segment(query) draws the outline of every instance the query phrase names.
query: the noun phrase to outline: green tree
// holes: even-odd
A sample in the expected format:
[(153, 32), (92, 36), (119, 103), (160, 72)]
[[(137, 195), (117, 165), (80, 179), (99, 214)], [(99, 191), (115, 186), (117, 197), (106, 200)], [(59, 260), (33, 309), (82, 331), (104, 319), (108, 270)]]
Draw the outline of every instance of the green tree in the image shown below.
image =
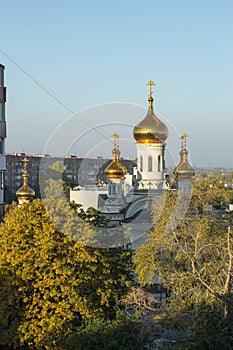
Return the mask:
[(61, 181), (62, 187), (62, 192), (67, 201), (71, 200), (70, 199), (70, 195), (71, 181), (68, 177), (66, 173), (67, 169), (62, 160), (58, 160), (52, 163), (52, 164), (48, 162), (42, 160), (42, 162), (39, 176), (40, 190), (41, 197), (44, 197), (46, 188), (47, 188), (48, 184), (48, 182), (52, 180), (56, 182), (57, 181)]
[(41, 201), (37, 199), (30, 203), (26, 203), (9, 211), (0, 227), (0, 306), (1, 310), (0, 317), (0, 345), (28, 345), (36, 349), (61, 349), (65, 348), (64, 342), (67, 336), (80, 326), (84, 326), (91, 319), (103, 319), (114, 316), (116, 302), (126, 290), (131, 278), (128, 264), (129, 260), (126, 252), (119, 248), (117, 252), (112, 250), (107, 251), (94, 249), (74, 240), (58, 231), (56, 226), (51, 221)]
[[(155, 275), (173, 293), (166, 306), (165, 321), (170, 320), (174, 327), (178, 324), (176, 317), (180, 318), (180, 329), (189, 328), (192, 336), (201, 343), (200, 334), (205, 332), (209, 342), (213, 336), (213, 325), (206, 319), (210, 320), (211, 310), (213, 319), (214, 310), (218, 312), (223, 329), (228, 336), (226, 343), (229, 347), (232, 331), (232, 314), (233, 288), (232, 271), (233, 265), (233, 238), (231, 229), (232, 225), (232, 217), (225, 215), (219, 217), (215, 211), (208, 215), (202, 214), (194, 209), (211, 203), (209, 198), (216, 199), (226, 189), (212, 191), (211, 196), (202, 194), (201, 188), (197, 187), (193, 190), (195, 198), (190, 199), (192, 206), (183, 219), (177, 226), (177, 218), (174, 214), (178, 193), (168, 193), (163, 212), (157, 217), (155, 207), (155, 222), (153, 230), (149, 232), (147, 241), (135, 253), (134, 260), (139, 279), (142, 285), (154, 283)], [(223, 346), (222, 340), (214, 338), (217, 345)], [(213, 344), (208, 347), (204, 341), (206, 349), (212, 349)], [(200, 196), (197, 203), (197, 195)], [(184, 318), (186, 323), (184, 327)]]
[(190, 209), (199, 209), (199, 213), (203, 211), (206, 205), (211, 205), (215, 209), (224, 208), (226, 204), (231, 202), (233, 197), (233, 189), (230, 187), (225, 187), (225, 181), (226, 183), (225, 177), (221, 175), (217, 176), (210, 175), (205, 178), (197, 178), (193, 187), (192, 200), (190, 205)]

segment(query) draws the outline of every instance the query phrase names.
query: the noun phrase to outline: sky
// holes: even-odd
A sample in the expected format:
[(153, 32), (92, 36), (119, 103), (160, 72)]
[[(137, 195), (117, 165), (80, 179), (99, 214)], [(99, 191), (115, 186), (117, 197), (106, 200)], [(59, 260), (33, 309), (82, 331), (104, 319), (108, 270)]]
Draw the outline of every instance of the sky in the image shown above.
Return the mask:
[(156, 114), (168, 125), (170, 133), (167, 154), (177, 162), (179, 155), (180, 135), (187, 131), (189, 137), (187, 142), (191, 163), (197, 167), (233, 167), (232, 149), (233, 109), (233, 2), (229, 0), (194, 0), (143, 0), (93, 1), (65, 0), (42, 0), (38, 1), (24, 0), (0, 0), (1, 18), (0, 63), (5, 65), (5, 84), (7, 88), (7, 138), (6, 149), (7, 153), (24, 152), (29, 154), (48, 153), (55, 155), (72, 153), (78, 156), (111, 156), (112, 136), (114, 130), (122, 135), (122, 157), (135, 157), (135, 142), (133, 138), (133, 127), (146, 113), (148, 93), (147, 81), (151, 79), (155, 82), (154, 93)]

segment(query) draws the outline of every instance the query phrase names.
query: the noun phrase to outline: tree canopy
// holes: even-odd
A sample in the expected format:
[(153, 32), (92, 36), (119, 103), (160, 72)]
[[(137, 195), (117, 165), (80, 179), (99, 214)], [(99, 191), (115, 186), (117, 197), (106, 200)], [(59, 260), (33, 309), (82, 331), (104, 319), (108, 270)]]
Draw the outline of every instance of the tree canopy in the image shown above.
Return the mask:
[[(221, 206), (219, 200), (224, 204), (230, 193), (220, 183), (216, 187), (205, 181), (202, 187), (199, 182), (195, 185), (191, 201), (191, 205), (183, 219), (178, 224), (173, 210), (177, 205), (177, 193), (171, 192), (167, 193), (166, 203), (161, 214), (157, 216), (155, 207), (155, 221), (153, 230), (148, 233), (146, 243), (135, 252), (134, 260), (140, 283), (144, 285), (153, 283), (156, 276), (170, 291), (170, 298), (166, 308), (166, 312), (171, 311), (185, 315), (180, 324), (181, 328), (191, 331), (192, 336), (198, 335), (195, 340), (199, 339), (199, 349), (201, 349), (200, 339), (204, 342), (203, 348), (212, 350), (213, 343), (209, 348), (204, 340), (206, 335), (210, 344), (214, 336), (212, 331), (213, 325), (208, 321), (217, 316), (221, 323), (222, 331), (228, 329), (228, 336), (225, 348), (222, 338), (217, 346), (228, 349), (233, 330), (230, 325), (232, 320), (233, 286), (233, 235), (232, 231), (233, 223), (233, 217), (215, 209)], [(213, 210), (206, 213), (199, 208), (212, 204)], [(209, 333), (204, 336), (203, 326), (205, 322)], [(184, 324), (184, 320), (189, 320), (188, 314), (191, 320), (188, 324)], [(178, 322), (173, 319), (173, 326)], [(169, 319), (168, 312), (165, 320)], [(203, 338), (199, 338), (201, 333)]]
[[(0, 319), (0, 345), (30, 345), (36, 349), (63, 349), (65, 337), (76, 328), (91, 319), (97, 319), (113, 317), (116, 303), (131, 282), (131, 277), (129, 269), (129, 255), (119, 247), (117, 251), (110, 249), (106, 250), (94, 249), (74, 240), (59, 231), (51, 221), (41, 201), (37, 199), (30, 203), (26, 203), (9, 211), (0, 227), (0, 306), (1, 310)], [(88, 225), (87, 230), (91, 230)]]

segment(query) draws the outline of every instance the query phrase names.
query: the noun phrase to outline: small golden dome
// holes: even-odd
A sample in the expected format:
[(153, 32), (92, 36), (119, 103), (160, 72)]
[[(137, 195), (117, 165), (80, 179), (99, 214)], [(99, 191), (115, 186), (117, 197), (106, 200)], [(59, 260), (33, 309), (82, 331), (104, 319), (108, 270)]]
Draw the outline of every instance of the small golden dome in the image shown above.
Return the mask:
[(27, 185), (27, 183), (25, 184), (24, 182), (23, 186), (18, 189), (16, 193), (17, 198), (23, 200), (29, 200), (33, 197), (35, 196), (35, 192), (32, 188)]
[(192, 179), (195, 174), (195, 172), (191, 165), (189, 164), (188, 159), (188, 151), (186, 148), (187, 134), (185, 133), (181, 136), (182, 142), (182, 148), (180, 153), (181, 157), (180, 163), (178, 165), (174, 170), (173, 172), (176, 180), (185, 179)]
[(152, 85), (156, 85), (151, 81), (150, 81), (146, 84), (151, 86), (150, 87), (150, 94), (148, 100), (149, 104), (148, 106), (148, 110), (146, 115), (135, 127), (133, 132), (135, 140), (139, 143), (164, 143), (168, 136), (168, 129), (166, 125), (160, 120), (157, 117), (154, 112), (153, 107), (153, 102), (154, 100), (152, 96), (153, 92), (152, 91)]
[(105, 172), (108, 179), (123, 179), (126, 173), (126, 170), (124, 166), (119, 162), (117, 162), (113, 160), (110, 164), (106, 169)]
[(126, 173), (127, 172), (125, 167), (121, 164), (120, 159), (120, 153), (118, 141), (120, 136), (116, 133), (114, 133), (114, 147), (112, 151), (112, 160), (111, 162), (105, 170), (105, 173), (108, 179), (123, 179)]
[(26, 166), (27, 161), (28, 163), (28, 159), (26, 158), (23, 159), (24, 165), (24, 172), (22, 176), (23, 178), (23, 186), (18, 189), (16, 193), (17, 198), (22, 202), (24, 201), (28, 201), (32, 199), (35, 195), (35, 191), (28, 185), (28, 176)]

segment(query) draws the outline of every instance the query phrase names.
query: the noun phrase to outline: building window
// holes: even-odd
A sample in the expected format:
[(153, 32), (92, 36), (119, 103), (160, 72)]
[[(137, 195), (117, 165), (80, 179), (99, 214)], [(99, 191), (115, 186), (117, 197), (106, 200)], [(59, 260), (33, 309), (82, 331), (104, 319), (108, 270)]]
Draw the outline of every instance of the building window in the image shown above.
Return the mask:
[(111, 186), (109, 184), (109, 195), (111, 195)]
[(149, 156), (148, 161), (148, 172), (152, 172), (152, 158), (153, 157)]
[(158, 159), (158, 172), (162, 171), (161, 170), (161, 157), (159, 154)]
[(140, 156), (140, 170), (142, 173), (143, 169), (143, 158), (144, 157)]
[(116, 194), (116, 186), (114, 184), (113, 189), (113, 194)]

